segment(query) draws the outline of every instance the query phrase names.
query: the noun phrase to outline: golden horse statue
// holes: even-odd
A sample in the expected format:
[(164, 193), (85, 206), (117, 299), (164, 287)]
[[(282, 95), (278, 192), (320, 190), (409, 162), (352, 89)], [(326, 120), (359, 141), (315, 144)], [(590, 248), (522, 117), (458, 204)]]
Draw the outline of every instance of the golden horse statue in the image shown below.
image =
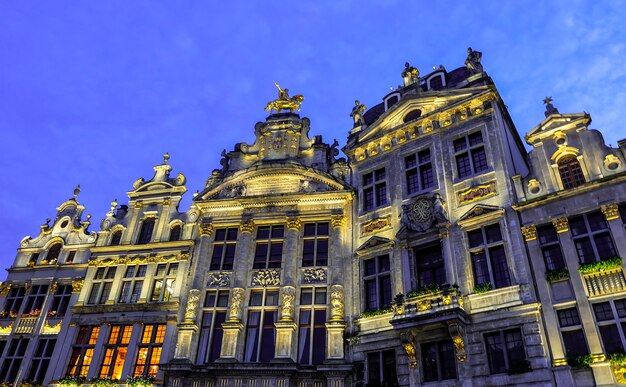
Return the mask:
[(296, 110), (300, 110), (301, 103), (304, 99), (304, 95), (295, 95), (294, 97), (290, 97), (288, 93), (289, 89), (282, 89), (278, 83), (274, 82), (274, 83), (278, 90), (278, 99), (268, 102), (268, 103), (265, 109), (267, 111), (275, 111), (278, 113), (283, 110), (288, 110), (292, 113)]

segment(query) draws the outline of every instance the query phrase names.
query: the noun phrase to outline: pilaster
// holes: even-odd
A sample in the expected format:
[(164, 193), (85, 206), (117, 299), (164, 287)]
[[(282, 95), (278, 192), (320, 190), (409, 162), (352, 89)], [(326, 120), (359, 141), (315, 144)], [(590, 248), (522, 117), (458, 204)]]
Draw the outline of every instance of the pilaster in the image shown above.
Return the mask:
[(302, 222), (298, 216), (291, 216), (286, 218), (286, 231), (284, 240), (283, 263), (284, 278), (282, 282), (287, 285), (292, 285), (296, 284), (297, 278), (298, 258), (300, 255), (298, 252), (300, 232), (302, 226)]

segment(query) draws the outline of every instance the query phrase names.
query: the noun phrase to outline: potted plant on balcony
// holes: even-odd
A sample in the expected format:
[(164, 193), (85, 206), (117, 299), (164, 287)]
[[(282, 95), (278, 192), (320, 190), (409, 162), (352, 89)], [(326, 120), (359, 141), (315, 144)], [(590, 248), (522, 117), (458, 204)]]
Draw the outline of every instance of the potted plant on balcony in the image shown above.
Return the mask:
[(59, 385), (63, 387), (81, 387), (84, 381), (86, 379), (82, 377), (64, 377), (58, 381)]
[(118, 379), (104, 378), (95, 377), (95, 378), (90, 379), (90, 384), (91, 382), (92, 387), (116, 387), (119, 381)]
[(0, 387), (13, 387), (13, 384), (7, 381), (0, 381)]
[(41, 312), (41, 309), (33, 309), (35, 310), (31, 310), (29, 313), (30, 316), (33, 317), (39, 316)]
[(33, 381), (28, 380), (24, 380), (18, 385), (21, 387), (41, 387), (41, 384), (37, 383)]
[(148, 387), (152, 385), (154, 381), (154, 378), (149, 376), (139, 376), (135, 377), (129, 377), (127, 380), (127, 384), (131, 387)]
[(611, 258), (595, 262), (588, 263), (584, 263), (579, 266), (578, 271), (582, 274), (590, 274), (607, 271), (619, 268), (622, 266), (622, 258), (618, 257)]
[(17, 311), (13, 310), (12, 309), (9, 313), (9, 317), (12, 318), (16, 318), (17, 316)]

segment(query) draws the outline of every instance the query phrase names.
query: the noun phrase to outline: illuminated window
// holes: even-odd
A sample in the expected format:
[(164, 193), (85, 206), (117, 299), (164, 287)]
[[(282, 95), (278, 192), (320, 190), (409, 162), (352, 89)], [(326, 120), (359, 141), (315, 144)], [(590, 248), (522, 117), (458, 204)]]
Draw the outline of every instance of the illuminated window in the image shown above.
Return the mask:
[(146, 218), (142, 223), (138, 237), (137, 244), (147, 244), (151, 242), (155, 224), (155, 218)]
[(215, 230), (215, 238), (213, 244), (213, 251), (209, 270), (232, 270), (234, 262), (236, 245), (238, 234), (238, 228), (220, 228)]
[(457, 171), (457, 177), (462, 179), (479, 173), (488, 169), (487, 158), (482, 135), (480, 131), (479, 131), (453, 141)]
[(327, 297), (327, 290), (324, 286), (314, 288), (302, 288), (301, 291), (298, 326), (298, 363), (304, 365), (315, 365), (320, 364), (325, 360), (326, 340), (326, 325)]
[(229, 290), (208, 290), (206, 294), (204, 305), (204, 311), (202, 315), (202, 319), (198, 352), (198, 364), (204, 364), (211, 363), (220, 357), (223, 335), (222, 323), (226, 322)]
[(422, 344), (421, 349), (424, 374), (424, 382), (439, 381), (457, 378), (455, 354), (453, 344), (451, 340), (426, 343)]
[(152, 290), (150, 297), (150, 302), (158, 302), (162, 301), (165, 302), (169, 301), (174, 293), (178, 268), (178, 263), (171, 263), (167, 264), (163, 263), (164, 264), (158, 264), (154, 278)]
[(166, 324), (150, 324), (144, 326), (141, 338), (141, 341), (138, 345), (138, 351), (133, 374), (134, 377), (145, 376), (152, 377), (156, 377), (160, 360), (166, 329)]
[(509, 330), (489, 333), (484, 335), (486, 345), (490, 371), (493, 374), (508, 372), (510, 374), (516, 374), (530, 371), (529, 363), (526, 359), (526, 356), (521, 329), (518, 328)]
[(365, 310), (376, 310), (389, 307), (392, 301), (391, 279), (390, 272), (390, 260), (389, 255), (384, 255), (369, 259), (363, 261), (363, 277), (365, 297)]
[(92, 281), (92, 285), (89, 296), (87, 300), (87, 304), (105, 304), (108, 299), (111, 292), (116, 271), (116, 267), (99, 267), (96, 271), (95, 275)]
[(2, 366), (0, 369), (0, 380), (9, 381), (15, 381), (21, 366), (29, 342), (29, 338), (16, 338), (11, 340), (4, 358)]
[(386, 175), (385, 168), (381, 168), (371, 172), (362, 175), (363, 197), (363, 211), (369, 211), (375, 208), (386, 206), (388, 204), (386, 182)]
[(32, 285), (28, 296), (25, 305), (23, 313), (25, 315), (39, 315), (43, 306), (48, 290), (48, 285)]
[(56, 338), (41, 338), (38, 342), (35, 350), (33, 354), (30, 368), (27, 379), (37, 384), (42, 385), (51, 359), (56, 342)]
[(20, 312), (20, 308), (24, 299), (25, 291), (25, 287), (21, 286), (22, 287), (15, 287), (11, 288), (7, 296), (2, 313), (3, 316), (10, 317), (16, 317), (19, 312)]
[(278, 290), (266, 290), (251, 291), (246, 330), (246, 337), (244, 359), (245, 362), (268, 362), (274, 358), (276, 333), (274, 324), (277, 320), (278, 307)]
[(169, 241), (179, 241), (181, 237), (181, 233), (182, 229), (180, 225), (176, 225), (171, 228), (170, 233)]
[(122, 231), (120, 230), (117, 231), (113, 233), (110, 244), (112, 246), (116, 246), (120, 245), (122, 235)]
[(425, 149), (416, 154), (405, 157), (405, 172), (407, 193), (410, 195), (419, 192), (434, 188), (435, 184), (435, 180), (431, 158), (431, 154), (429, 149)]
[(94, 354), (94, 349), (100, 330), (100, 326), (80, 326), (77, 338), (72, 348), (72, 352), (66, 373), (66, 376), (71, 377), (86, 377)]
[(566, 266), (563, 256), (557, 233), (553, 225), (550, 224), (537, 229), (537, 233), (540, 246), (547, 270), (552, 271), (564, 269)]
[(140, 297), (145, 275), (147, 269), (147, 265), (142, 265), (136, 266), (127, 266), (118, 301), (120, 303), (137, 303)]
[(422, 247), (418, 247), (413, 250), (415, 259), (417, 288), (422, 288), (429, 285), (442, 285), (446, 283), (446, 276), (441, 244), (439, 243), (434, 245)]
[(557, 310), (557, 314), (565, 351), (565, 355), (569, 358), (589, 354), (589, 350), (586, 343), (586, 339), (577, 309), (574, 307), (566, 309)]
[(256, 248), (253, 266), (254, 269), (281, 268), (283, 246), (284, 226), (280, 226), (266, 226), (258, 227), (256, 243)]
[(585, 183), (585, 179), (579, 162), (576, 157), (572, 156), (568, 156), (563, 158), (558, 164), (558, 168), (561, 179), (564, 189), (573, 188), (581, 185)]
[(48, 317), (61, 317), (65, 315), (67, 311), (71, 297), (72, 293), (72, 285), (59, 285), (56, 290), (53, 296), (52, 305), (48, 313)]
[(104, 354), (101, 365), (99, 377), (101, 378), (120, 379), (122, 375), (122, 371), (128, 350), (132, 329), (132, 325), (111, 325), (110, 333), (104, 348)]
[(368, 386), (398, 386), (396, 363), (396, 357), (394, 348), (383, 351), (367, 353), (367, 364)]
[(318, 223), (308, 223), (304, 225), (303, 253), (302, 258), (302, 267), (313, 266), (328, 266), (328, 246), (329, 224), (328, 222), (320, 222)]
[(569, 219), (569, 225), (573, 240), (576, 247), (580, 263), (590, 263), (609, 259), (618, 256), (611, 237), (605, 217), (599, 210), (595, 212), (575, 217)]
[(56, 264), (61, 251), (62, 246), (60, 243), (56, 243), (51, 247), (50, 248), (47, 255), (42, 263), (47, 264)]
[(592, 304), (597, 323), (598, 328), (604, 348), (604, 354), (623, 353), (626, 347), (624, 342), (626, 333), (626, 299), (621, 299), (617, 300), (612, 300), (605, 302)]
[(467, 232), (472, 263), (474, 271), (474, 282), (475, 286), (490, 284), (493, 289), (510, 286), (511, 281), (501, 231), (498, 223), (493, 225), (485, 226), (478, 229)]

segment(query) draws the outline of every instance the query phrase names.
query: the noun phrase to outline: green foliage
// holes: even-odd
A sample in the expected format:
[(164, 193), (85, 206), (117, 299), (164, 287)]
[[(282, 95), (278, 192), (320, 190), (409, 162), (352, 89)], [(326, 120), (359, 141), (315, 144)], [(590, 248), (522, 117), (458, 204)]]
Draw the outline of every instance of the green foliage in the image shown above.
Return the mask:
[(573, 366), (571, 367), (580, 368), (589, 367), (592, 362), (592, 356), (590, 355), (581, 355), (573, 357), (568, 357), (567, 360), (568, 365)]
[(152, 385), (154, 381), (154, 378), (147, 376), (140, 376), (136, 377), (129, 377), (127, 380), (127, 384), (131, 387), (148, 387)]
[(92, 378), (90, 381), (92, 387), (112, 387), (117, 386), (119, 380), (117, 379), (103, 378)]
[(618, 352), (618, 353), (609, 354), (607, 357), (611, 364), (614, 365), (618, 366), (622, 366), (626, 365), (626, 353), (622, 352)]
[(0, 387), (12, 387), (13, 385), (13, 384), (7, 381), (0, 381)]
[(565, 266), (565, 268), (554, 270), (550, 270), (546, 272), (546, 280), (549, 282), (553, 282), (569, 278), (569, 272), (567, 268)]
[(622, 266), (622, 259), (619, 257), (613, 257), (613, 258), (591, 263), (581, 264), (578, 269), (579, 272), (583, 274), (588, 274), (606, 271), (618, 268)]
[(407, 293), (407, 298), (417, 297), (420, 296), (428, 294), (435, 294), (441, 291), (441, 289), (438, 284), (428, 284), (430, 285), (423, 286), (417, 289), (415, 289)]
[(475, 286), (474, 291), (475, 294), (481, 294), (486, 292), (492, 290), (492, 284), (489, 282), (484, 282), (486, 283), (482, 283)]
[(59, 385), (63, 387), (80, 387), (83, 383), (85, 380), (85, 378), (79, 377), (65, 377), (59, 380)]
[(365, 318), (377, 316), (393, 312), (391, 308), (381, 308), (383, 309), (373, 310), (368, 310), (364, 311), (361, 315), (361, 318)]

